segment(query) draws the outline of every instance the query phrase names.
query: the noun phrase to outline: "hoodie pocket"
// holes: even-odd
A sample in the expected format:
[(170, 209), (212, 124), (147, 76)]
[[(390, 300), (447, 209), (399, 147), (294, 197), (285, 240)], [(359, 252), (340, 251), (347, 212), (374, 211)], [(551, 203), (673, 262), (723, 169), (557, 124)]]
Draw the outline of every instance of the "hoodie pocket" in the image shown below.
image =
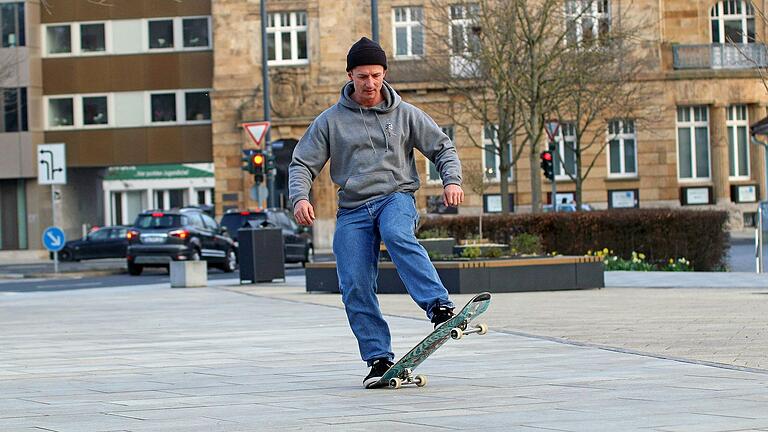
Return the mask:
[(343, 190), (343, 201), (363, 201), (392, 193), (398, 188), (393, 173), (389, 171), (382, 172), (376, 172), (351, 176), (346, 180)]

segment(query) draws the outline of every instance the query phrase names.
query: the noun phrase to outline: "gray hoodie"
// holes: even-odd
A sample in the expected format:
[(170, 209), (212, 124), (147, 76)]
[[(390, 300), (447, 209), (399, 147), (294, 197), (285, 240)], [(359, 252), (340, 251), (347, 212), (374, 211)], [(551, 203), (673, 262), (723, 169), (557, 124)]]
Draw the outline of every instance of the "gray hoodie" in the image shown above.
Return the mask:
[(313, 181), (330, 158), (330, 173), (332, 181), (339, 186), (338, 203), (341, 208), (355, 208), (373, 199), (395, 192), (415, 192), (420, 184), (414, 158), (414, 147), (435, 163), (444, 184), (461, 184), (461, 166), (455, 148), (449, 138), (426, 113), (403, 100), (388, 83), (384, 82), (382, 88), (384, 101), (375, 107), (367, 108), (360, 105), (350, 97), (355, 88), (350, 80), (342, 89), (339, 102), (322, 113), (314, 120), (295, 148), (289, 170), (289, 198), (294, 206), (299, 200), (307, 199)]

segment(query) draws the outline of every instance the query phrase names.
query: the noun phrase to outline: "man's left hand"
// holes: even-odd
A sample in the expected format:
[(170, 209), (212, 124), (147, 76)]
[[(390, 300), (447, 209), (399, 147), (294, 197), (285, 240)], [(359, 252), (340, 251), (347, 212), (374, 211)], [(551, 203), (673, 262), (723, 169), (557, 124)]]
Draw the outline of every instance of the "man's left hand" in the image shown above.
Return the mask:
[(459, 185), (453, 184), (449, 184), (444, 187), (443, 200), (446, 206), (456, 207), (463, 202), (464, 198), (464, 193), (462, 189)]

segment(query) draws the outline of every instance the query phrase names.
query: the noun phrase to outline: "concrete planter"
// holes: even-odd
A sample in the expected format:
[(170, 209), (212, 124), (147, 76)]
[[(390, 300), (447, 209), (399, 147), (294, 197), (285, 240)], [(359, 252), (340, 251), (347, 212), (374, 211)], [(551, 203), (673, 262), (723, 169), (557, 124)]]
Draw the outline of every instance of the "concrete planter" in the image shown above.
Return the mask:
[[(451, 294), (471, 294), (485, 291), (498, 293), (509, 292), (591, 289), (604, 287), (604, 275), (603, 264), (598, 257), (563, 256), (557, 257), (439, 261), (433, 262), (443, 283)], [(306, 264), (306, 291), (311, 292), (339, 292), (335, 261)], [(379, 293), (406, 293), (405, 288), (392, 262), (379, 262), (378, 289)]]
[(418, 241), (425, 249), (428, 253), (433, 256), (437, 255), (442, 256), (449, 256), (453, 254), (454, 247), (456, 244), (456, 239), (452, 238), (434, 238), (430, 239), (419, 239)]
[(172, 261), (170, 264), (170, 283), (172, 288), (207, 287), (207, 262), (202, 260), (200, 261)]

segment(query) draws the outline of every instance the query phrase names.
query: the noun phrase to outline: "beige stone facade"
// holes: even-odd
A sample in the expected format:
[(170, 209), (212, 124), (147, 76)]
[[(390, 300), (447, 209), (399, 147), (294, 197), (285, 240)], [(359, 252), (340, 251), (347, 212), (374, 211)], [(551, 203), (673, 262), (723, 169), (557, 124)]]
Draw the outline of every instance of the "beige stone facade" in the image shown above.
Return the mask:
[[(756, 69), (718, 55), (718, 45), (713, 44), (711, 11), (719, 2), (712, 0), (642, 0), (632, 2), (637, 19), (648, 19), (645, 38), (656, 41), (646, 50), (653, 68), (640, 79), (655, 92), (649, 108), (658, 114), (655, 121), (636, 124), (636, 172), (621, 176), (610, 175), (610, 159), (607, 151), (600, 156), (583, 186), (583, 201), (598, 209), (610, 207), (609, 191), (633, 190), (640, 207), (682, 207), (685, 200), (707, 199), (712, 204), (685, 206), (691, 208), (725, 208), (731, 212), (733, 228), (741, 227), (758, 206), (755, 202), (735, 203), (731, 187), (737, 185), (756, 186), (756, 199), (765, 200), (765, 149), (748, 143), (748, 170), (740, 175), (731, 175), (732, 156), (729, 150), (729, 111), (733, 105), (748, 115), (737, 124), (753, 123), (767, 116), (768, 94)], [(259, 205), (249, 197), (253, 179), (241, 169), (241, 150), (252, 146), (239, 124), (246, 121), (262, 120), (260, 6), (257, 0), (220, 0), (212, 3), (215, 46), (213, 113), (213, 152), (216, 174), (216, 200), (218, 213), (228, 208), (252, 208)], [(275, 0), (268, 2), (269, 13), (306, 12), (306, 59), (291, 65), (271, 66), (272, 140), (298, 140), (316, 115), (337, 101), (339, 90), (347, 79), (344, 69), (347, 49), (361, 36), (370, 35), (370, 1), (344, 2), (329, 0)], [(405, 100), (418, 105), (443, 126), (450, 120), (443, 114), (454, 98), (439, 83), (418, 81), (418, 60), (396, 60), (393, 55), (393, 7), (424, 6), (425, 21), (430, 19), (432, 1), (379, 0), (380, 42), (390, 57), (390, 81)], [(678, 107), (699, 107), (707, 117), (698, 130), (706, 130), (706, 157), (699, 153), (699, 175), (686, 179), (680, 166), (680, 127), (689, 127), (694, 141), (698, 126), (678, 123)], [(316, 248), (330, 247), (336, 208), (335, 188), (325, 170), (314, 184), (312, 194), (318, 220), (314, 229)], [(510, 187), (516, 212), (531, 211), (530, 166), (524, 157), (514, 168)], [(457, 127), (454, 139), (463, 163), (482, 162), (485, 154)], [(418, 205), (426, 211), (427, 197), (441, 194), (441, 183), (427, 181), (428, 164), (420, 156), (418, 168), (422, 177), (422, 188), (417, 195)], [(479, 214), (483, 209), (483, 197), (470, 193), (458, 214)], [(558, 181), (558, 192), (575, 192), (572, 181)], [(764, 40), (765, 31), (758, 13), (756, 22), (758, 40)], [(489, 182), (486, 194), (498, 193), (498, 182)], [(430, 49), (432, 36), (425, 37), (425, 55), (435, 54)], [(482, 125), (478, 124), (469, 133), (482, 135)], [(613, 10), (629, 2), (610, 1)], [(544, 180), (542, 197), (545, 201), (549, 183)], [(687, 194), (686, 187), (703, 188)]]

